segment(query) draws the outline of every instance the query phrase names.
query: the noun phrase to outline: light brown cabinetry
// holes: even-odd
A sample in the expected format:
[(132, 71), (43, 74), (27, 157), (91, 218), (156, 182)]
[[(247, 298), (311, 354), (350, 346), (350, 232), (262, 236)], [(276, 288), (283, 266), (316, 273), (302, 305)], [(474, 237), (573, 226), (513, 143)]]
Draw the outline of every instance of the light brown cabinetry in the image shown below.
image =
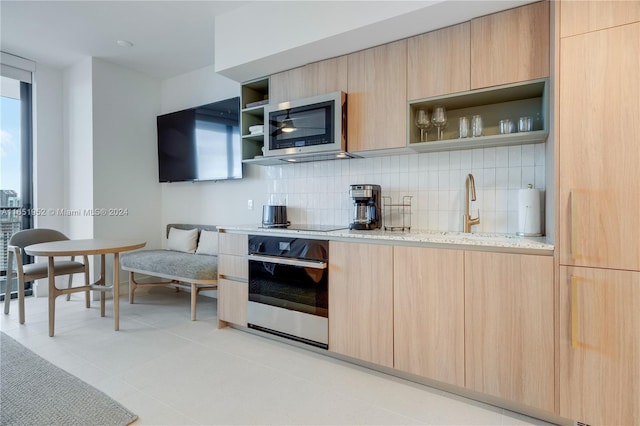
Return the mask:
[(407, 100), (419, 99), (470, 90), (470, 23), (467, 22), (409, 38), (408, 40)]
[(218, 272), (218, 312), (219, 328), (224, 327), (227, 323), (231, 323), (243, 326), (247, 326), (248, 280), (248, 262), (247, 258), (248, 246), (248, 236), (244, 234), (232, 234), (224, 232), (219, 232), (219, 241)]
[(541, 78), (549, 76), (549, 5), (548, 1), (543, 1), (478, 18), (471, 21), (471, 89), (487, 87)]
[(638, 189), (637, 168), (640, 161), (640, 135), (634, 126), (626, 126), (640, 117), (640, 57), (637, 53), (640, 45), (640, 6), (635, 2), (616, 2), (561, 2), (560, 7), (558, 126), (559, 161), (558, 224), (560, 262), (560, 310), (559, 369), (560, 415), (589, 424), (640, 424), (640, 272), (640, 193)]
[(270, 85), (270, 102), (274, 104), (339, 91), (347, 92), (347, 56), (342, 56), (313, 63), (300, 67), (275, 74), (271, 76)]
[(387, 367), (393, 367), (393, 246), (339, 242), (331, 241), (329, 247), (331, 261), (329, 267), (329, 350), (341, 354)]
[(572, 0), (560, 2), (560, 19), (561, 25), (560, 36), (565, 37), (612, 27), (640, 21), (640, 2), (636, 0), (632, 1), (621, 0), (597, 1)]
[(348, 148), (350, 152), (366, 151), (406, 147), (406, 92), (407, 70), (407, 40), (405, 39), (348, 55)]
[(394, 322), (394, 368), (425, 377), (463, 387), (464, 379), (464, 252), (459, 250), (449, 250), (426, 248), (394, 246)]
[(623, 271), (561, 266), (560, 272), (560, 416), (593, 425), (636, 425), (640, 423), (640, 272)]
[(640, 162), (640, 135), (637, 124), (640, 113), (640, 63), (640, 23), (636, 23), (561, 39), (560, 50), (559, 107), (560, 112), (559, 133), (560, 190), (559, 195), (560, 220), (559, 227), (560, 264), (634, 270), (640, 270), (640, 192), (638, 184), (638, 166)]
[(481, 252), (465, 252), (465, 350), (466, 386), (470, 389), (549, 411), (554, 411), (554, 313), (553, 256), (543, 256)]

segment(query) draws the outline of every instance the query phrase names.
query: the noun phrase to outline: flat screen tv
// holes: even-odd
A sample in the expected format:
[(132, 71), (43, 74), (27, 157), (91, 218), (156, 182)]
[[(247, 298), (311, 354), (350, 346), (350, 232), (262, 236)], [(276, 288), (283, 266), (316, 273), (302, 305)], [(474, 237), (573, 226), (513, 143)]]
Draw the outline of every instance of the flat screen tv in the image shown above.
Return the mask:
[(157, 121), (159, 176), (159, 182), (204, 181), (242, 178), (241, 142), (239, 124), (240, 100), (236, 97), (201, 106), (158, 116)]

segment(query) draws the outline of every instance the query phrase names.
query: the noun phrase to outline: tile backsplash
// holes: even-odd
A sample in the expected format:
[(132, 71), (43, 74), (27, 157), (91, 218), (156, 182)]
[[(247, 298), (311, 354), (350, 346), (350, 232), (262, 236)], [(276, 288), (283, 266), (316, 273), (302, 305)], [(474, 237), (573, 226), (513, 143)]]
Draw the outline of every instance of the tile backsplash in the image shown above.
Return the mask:
[(264, 167), (261, 172), (262, 176), (268, 183), (266, 203), (286, 203), (289, 220), (294, 223), (334, 224), (347, 225), (352, 219), (352, 206), (348, 191), (351, 184), (381, 184), (382, 196), (391, 196), (393, 203), (399, 203), (405, 195), (412, 196), (411, 221), (412, 229), (447, 231), (462, 231), (462, 218), (464, 210), (465, 182), (468, 173), (472, 173), (476, 184), (477, 200), (471, 203), (471, 215), (476, 216), (480, 211), (480, 224), (472, 229), (478, 232), (515, 233), (517, 229), (518, 213), (518, 189), (526, 188), (529, 183), (541, 191), (545, 191), (545, 143), (539, 144), (484, 148), (469, 150), (413, 154), (371, 158), (328, 161)]

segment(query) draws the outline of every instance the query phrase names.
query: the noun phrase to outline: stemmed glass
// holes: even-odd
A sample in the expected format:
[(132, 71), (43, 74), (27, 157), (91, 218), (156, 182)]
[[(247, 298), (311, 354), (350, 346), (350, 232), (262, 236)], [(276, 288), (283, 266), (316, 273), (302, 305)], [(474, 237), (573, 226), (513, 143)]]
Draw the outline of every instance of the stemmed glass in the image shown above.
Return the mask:
[(426, 142), (427, 140), (426, 134), (426, 130), (430, 129), (431, 125), (431, 121), (430, 121), (428, 113), (426, 110), (421, 109), (417, 111), (415, 119), (415, 124), (420, 130), (420, 142)]
[(447, 117), (445, 107), (440, 105), (436, 105), (438, 106), (434, 106), (432, 117), (432, 122), (438, 129), (438, 140), (443, 140), (443, 132), (446, 127), (447, 123)]

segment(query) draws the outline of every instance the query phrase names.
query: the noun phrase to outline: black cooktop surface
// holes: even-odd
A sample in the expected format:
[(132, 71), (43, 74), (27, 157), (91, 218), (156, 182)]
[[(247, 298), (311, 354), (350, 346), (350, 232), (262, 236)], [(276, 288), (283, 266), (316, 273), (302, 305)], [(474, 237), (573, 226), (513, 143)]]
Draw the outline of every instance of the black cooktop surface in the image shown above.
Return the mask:
[[(348, 226), (340, 225), (329, 225), (307, 224), (290, 224), (286, 226), (280, 226), (279, 228), (290, 230), (304, 231), (319, 232), (328, 232), (343, 229), (348, 229)], [(276, 227), (268, 227), (270, 230)], [(267, 228), (266, 225), (262, 227)]]

